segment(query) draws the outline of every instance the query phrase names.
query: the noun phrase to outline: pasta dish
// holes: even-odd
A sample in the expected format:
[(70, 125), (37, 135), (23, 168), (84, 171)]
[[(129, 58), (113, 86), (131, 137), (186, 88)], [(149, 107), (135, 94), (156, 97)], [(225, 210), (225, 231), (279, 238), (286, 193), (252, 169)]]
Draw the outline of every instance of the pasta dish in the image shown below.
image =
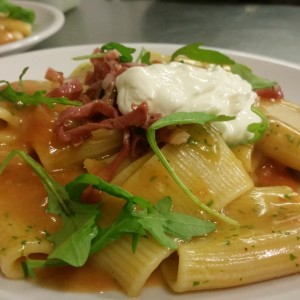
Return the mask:
[(0, 45), (9, 43), (23, 39), (28, 36), (32, 34), (32, 26), (35, 20), (35, 15), (34, 11), (30, 10), (14, 4), (6, 0), (1, 0), (0, 3)]
[(105, 278), (112, 278), (129, 298), (138, 296), (153, 273), (159, 271), (170, 291), (179, 293), (235, 287), (299, 273), (300, 242), (299, 151), (300, 132), (299, 107), (287, 101), (278, 83), (253, 73), (250, 68), (217, 51), (203, 48), (199, 43), (184, 46), (169, 54), (160, 54), (144, 48), (140, 51), (115, 42), (111, 42), (73, 59), (79, 61), (78, 66), (71, 74), (49, 68), (40, 81), (26, 79), (28, 68), (24, 68), (14, 83), (1, 78), (0, 95), (0, 224), (1, 228), (0, 251), (0, 270), (5, 278), (31, 280), (37, 284), (57, 273), (63, 276), (85, 269), (103, 291)]

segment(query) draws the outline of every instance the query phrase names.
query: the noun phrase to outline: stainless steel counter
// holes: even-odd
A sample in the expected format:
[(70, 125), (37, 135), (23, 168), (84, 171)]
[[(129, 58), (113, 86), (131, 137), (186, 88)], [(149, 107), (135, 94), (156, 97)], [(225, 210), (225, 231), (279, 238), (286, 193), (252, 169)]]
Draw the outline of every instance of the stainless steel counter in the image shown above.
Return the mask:
[(64, 27), (56, 34), (38, 45), (33, 49), (40, 49), (80, 44), (103, 43), (111, 41), (129, 42), (179, 43), (184, 44), (199, 41), (207, 46), (220, 47), (265, 55), (290, 61), (300, 63), (300, 5), (284, 4), (246, 4), (245, 2), (237, 4), (223, 4), (218, 1), (181, 1), (123, 0), (82, 0), (79, 7), (66, 13), (66, 21)]

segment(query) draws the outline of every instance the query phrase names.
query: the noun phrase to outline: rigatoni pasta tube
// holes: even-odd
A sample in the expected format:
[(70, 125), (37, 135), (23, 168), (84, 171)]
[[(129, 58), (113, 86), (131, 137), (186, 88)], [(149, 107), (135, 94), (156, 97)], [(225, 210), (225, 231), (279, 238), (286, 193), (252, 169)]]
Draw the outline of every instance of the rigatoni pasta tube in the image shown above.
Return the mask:
[(252, 159), (253, 149), (255, 147), (251, 144), (242, 144), (240, 145), (236, 145), (231, 147), (232, 152), (234, 153), (236, 157), (240, 160), (248, 174), (251, 176), (253, 175), (253, 168)]
[(260, 107), (270, 120), (270, 124), (268, 129), (264, 135), (256, 145), (258, 149), (266, 155), (287, 166), (300, 171), (300, 127), (299, 114), (300, 112), (299, 107), (284, 101), (279, 102), (261, 101)]
[[(217, 206), (220, 209), (240, 195), (252, 188), (253, 183), (241, 164), (218, 134), (213, 128), (205, 128), (198, 126), (189, 126), (185, 128), (190, 135), (190, 142), (179, 146), (167, 145), (162, 150), (164, 154), (178, 175), (192, 191), (207, 202), (212, 199), (216, 200)], [(157, 242), (151, 239), (140, 239), (136, 254), (132, 253), (131, 239), (122, 239), (111, 244), (94, 256), (96, 263), (113, 276), (130, 296), (137, 296), (150, 275), (161, 262), (174, 251), (159, 246)], [(192, 202), (173, 180), (157, 157), (153, 155), (138, 168), (129, 166), (123, 170), (129, 179), (123, 179), (118, 183), (125, 182), (121, 185), (131, 193), (148, 199), (154, 203), (167, 195), (173, 198), (173, 210), (203, 217), (198, 205)], [(112, 219), (118, 208), (122, 205), (119, 200), (111, 197), (103, 197), (102, 202), (102, 209), (106, 223), (109, 215)], [(128, 177), (126, 169), (133, 170), (132, 175)]]
[[(129, 158), (125, 159), (119, 167), (118, 165), (117, 173), (110, 182), (116, 185), (121, 185), (136, 171), (151, 157), (151, 153), (149, 153), (133, 161)], [(105, 177), (105, 170), (113, 161), (116, 157), (116, 155), (101, 159), (87, 159), (84, 161), (84, 165), (88, 173), (95, 174), (99, 177), (103, 173)]]
[(18, 222), (15, 219), (11, 220), (10, 216), (2, 215), (0, 217), (0, 268), (2, 272), (6, 277), (14, 279), (24, 278), (24, 272), (21, 263), (27, 257), (33, 257), (38, 254), (48, 255), (52, 251), (53, 245), (43, 237), (41, 235), (35, 228), (26, 226)]
[(114, 278), (125, 291), (128, 296), (135, 297), (139, 295), (145, 283), (154, 270), (159, 266), (161, 262), (171, 254), (174, 251), (162, 246), (152, 239), (144, 238), (139, 241), (136, 253), (132, 252), (132, 243), (131, 238), (127, 236), (112, 244), (93, 256), (92, 259), (93, 264), (103, 269)]
[(53, 141), (55, 140), (53, 132), (51, 128), (53, 120), (53, 112), (50, 112), (45, 109), (38, 107), (34, 113), (31, 124), (36, 125), (36, 128), (32, 128), (31, 144), (38, 156), (43, 166), (48, 170), (66, 168), (77, 163), (82, 163), (87, 158), (100, 158), (106, 155), (112, 155), (118, 151), (122, 144), (122, 139), (123, 137), (121, 131), (101, 129), (92, 132), (92, 136), (79, 145), (58, 145)]
[(11, 151), (15, 148), (16, 140), (17, 140), (16, 135), (16, 131), (17, 133), (19, 129), (20, 131), (21, 119), (13, 113), (9, 108), (10, 107), (5, 107), (5, 105), (1, 105), (0, 108), (0, 161), (3, 158)]
[[(177, 175), (196, 196), (204, 203), (210, 206), (216, 210), (220, 210), (234, 199), (247, 191), (253, 187), (253, 183), (247, 172), (244, 168), (242, 164), (235, 156), (216, 130), (212, 127), (204, 127), (196, 125), (194, 126), (186, 126), (185, 129), (190, 135), (188, 142), (180, 145), (166, 145), (162, 151)], [(189, 199), (173, 180), (157, 157), (153, 156), (124, 184), (124, 188), (139, 196), (149, 198), (149, 194), (156, 201), (165, 195), (172, 196), (174, 209), (181, 212), (201, 215), (198, 206)]]
[[(49, 213), (45, 213), (45, 206), (48, 200), (46, 191), (43, 185), (32, 169), (22, 161), (21, 157), (15, 157), (12, 162), (0, 175), (0, 269), (7, 278), (23, 278), (25, 275), (22, 268), (22, 262), (28, 257), (32, 259), (40, 259), (47, 256), (53, 250), (53, 244), (46, 238), (51, 234), (57, 231), (61, 224), (59, 217)], [(69, 178), (74, 178), (77, 173), (76, 169), (62, 174), (54, 174), (59, 181), (69, 181)]]
[(93, 132), (92, 136), (79, 146), (67, 146), (55, 149), (52, 149), (52, 151), (47, 151), (45, 144), (39, 143), (37, 139), (33, 144), (34, 148), (46, 169), (54, 169), (62, 167), (67, 167), (82, 162), (87, 158), (100, 157), (100, 158), (106, 155), (116, 153), (120, 147), (122, 142), (122, 134), (116, 130), (112, 130), (100, 129), (100, 130)]
[(300, 196), (287, 187), (269, 187), (267, 188), (257, 188), (231, 203), (225, 210), (226, 214), (238, 220), (242, 226), (238, 228), (232, 228), (225, 224), (219, 227), (218, 231), (206, 237), (197, 239), (188, 244), (183, 244), (179, 247), (178, 254), (174, 255), (162, 263), (162, 271), (165, 278), (172, 289), (177, 292), (232, 287), (279, 277), (298, 272), (300, 260), (300, 245), (299, 241), (300, 231)]

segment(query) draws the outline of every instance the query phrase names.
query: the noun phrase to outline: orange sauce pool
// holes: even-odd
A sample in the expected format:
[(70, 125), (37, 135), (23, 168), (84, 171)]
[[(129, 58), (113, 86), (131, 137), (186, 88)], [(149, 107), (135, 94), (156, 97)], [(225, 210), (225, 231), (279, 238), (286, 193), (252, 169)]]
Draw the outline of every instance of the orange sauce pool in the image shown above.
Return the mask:
[[(30, 167), (20, 158), (16, 156), (8, 165), (0, 176), (0, 214), (9, 215), (10, 219), (25, 227), (34, 227), (37, 233), (44, 232), (52, 233), (58, 231), (61, 225), (59, 217), (47, 213), (47, 194), (43, 185), (40, 179)], [(46, 288), (63, 291), (93, 293), (102, 293), (106, 291), (121, 291), (114, 279), (98, 268), (94, 266), (91, 258), (82, 268), (76, 268), (68, 266), (48, 268), (37, 271), (37, 276), (33, 279), (29, 279), (37, 284)], [(57, 115), (57, 111), (49, 110), (44, 106), (19, 108), (8, 103), (4, 103), (8, 109), (22, 120), (21, 124), (16, 128), (5, 128), (5, 123), (0, 129), (16, 137), (15, 138), (12, 145), (6, 146), (0, 145), (0, 150), (4, 150), (7, 154), (13, 149), (19, 149), (27, 151), (31, 154), (36, 155), (31, 149), (34, 144), (44, 145), (44, 151), (59, 144), (54, 135), (52, 130), (54, 117)], [(83, 172), (81, 164), (68, 169), (51, 171), (48, 173), (58, 182), (64, 185)], [(36, 90), (45, 89), (49, 88), (36, 81), (24, 81), (27, 93), (32, 93)], [(2, 154), (0, 161), (6, 157), (6, 154)], [(13, 87), (19, 88), (16, 82)]]
[[(70, 267), (70, 266), (45, 269), (39, 271), (35, 282), (41, 286), (52, 289), (63, 291), (83, 293), (91, 293), (95, 294), (108, 292), (112, 291), (117, 292), (124, 293), (116, 281), (104, 271), (94, 266), (91, 259), (83, 267), (79, 268)], [(146, 283), (145, 288), (149, 288), (157, 286), (168, 289), (166, 283), (165, 283), (159, 270), (155, 270)]]
[(44, 228), (52, 232), (57, 229), (59, 221), (54, 216), (45, 214), (46, 204), (47, 204), (46, 193), (39, 179), (30, 168), (25, 165), (17, 165), (13, 164), (8, 166), (0, 176), (0, 195), (6, 195), (1, 197), (0, 206), (0, 211), (9, 214), (11, 218), (19, 222), (28, 226), (38, 225), (40, 228)]
[[(60, 227), (60, 221), (56, 216), (46, 213), (47, 199), (47, 194), (37, 175), (24, 163), (11, 163), (0, 176), (0, 212), (8, 214), (15, 220), (28, 226), (34, 226), (41, 230), (47, 230), (49, 233), (57, 231)], [(122, 292), (115, 280), (93, 264), (92, 257), (83, 267), (77, 268), (66, 266), (39, 270), (36, 279), (29, 279), (44, 287), (64, 291), (94, 293), (103, 293), (109, 291), (118, 291)], [(51, 129), (51, 125), (53, 120), (53, 113), (44, 108), (35, 108), (33, 114), (29, 109), (23, 113), (31, 113), (31, 120), (25, 119), (23, 126), (23, 131), (18, 145), (26, 145), (29, 149), (32, 143), (37, 140), (42, 144), (46, 144), (50, 141), (55, 143)], [(295, 180), (288, 172), (275, 164), (263, 164), (257, 170), (258, 181), (262, 185), (278, 185), (285, 184), (295, 188), (299, 187), (299, 181)], [(66, 184), (82, 172), (78, 166), (70, 169), (57, 171), (51, 174), (56, 180), (62, 184)], [(159, 286), (166, 289), (167, 288), (158, 269), (153, 274), (146, 283), (146, 287)]]
[[(51, 214), (46, 213), (47, 199), (47, 194), (40, 180), (31, 168), (24, 164), (19, 164), (11, 163), (0, 176), (0, 195), (6, 195), (1, 197), (0, 204), (0, 211), (9, 214), (12, 219), (26, 226), (33, 226), (38, 230), (47, 230), (49, 233), (54, 232), (60, 228), (59, 218)], [(104, 293), (108, 291), (117, 291), (122, 293), (121, 289), (114, 279), (93, 264), (92, 258), (81, 268), (76, 268), (68, 266), (60, 267), (56, 267), (39, 270), (35, 279), (29, 279), (37, 284), (46, 288), (63, 291), (87, 293)], [(60, 171), (51, 174), (60, 184), (65, 184), (77, 176), (82, 171), (77, 168)], [(160, 286), (164, 286), (162, 278), (159, 271), (155, 271), (148, 281), (145, 287)]]
[(84, 266), (80, 268), (76, 268), (68, 266), (61, 267), (57, 267), (41, 270), (38, 273), (38, 275), (35, 281), (41, 286), (52, 289), (63, 291), (87, 293), (103, 293), (107, 291), (122, 291), (118, 285), (113, 278), (100, 269), (95, 267), (90, 259)]
[(299, 180), (287, 167), (280, 164), (272, 160), (266, 160), (259, 165), (256, 170), (256, 173), (258, 181), (258, 185), (263, 186), (276, 186), (285, 185), (290, 187), (294, 190), (298, 190), (300, 186)]
[[(11, 218), (23, 224), (51, 232), (55, 231), (59, 228), (60, 224), (59, 220), (56, 216), (46, 213), (47, 197), (45, 190), (40, 180), (34, 172), (28, 166), (20, 165), (11, 165), (6, 168), (0, 178), (0, 195), (5, 195), (5, 197), (1, 197), (0, 206), (0, 211), (5, 212), (11, 216)], [(114, 280), (100, 270), (95, 268), (90, 261), (83, 268), (61, 267), (44, 269), (39, 271), (36, 280), (39, 285), (55, 289), (67, 291), (96, 292), (107, 290), (117, 290), (118, 287)], [(80, 173), (75, 168), (67, 171), (61, 172), (54, 174), (56, 180), (64, 184)]]

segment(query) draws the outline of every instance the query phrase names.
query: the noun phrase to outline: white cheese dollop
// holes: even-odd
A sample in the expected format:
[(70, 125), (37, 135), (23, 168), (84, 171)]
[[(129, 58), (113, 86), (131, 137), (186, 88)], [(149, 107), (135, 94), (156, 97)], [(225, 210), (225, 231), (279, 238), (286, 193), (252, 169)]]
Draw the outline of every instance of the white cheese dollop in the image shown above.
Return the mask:
[(117, 102), (119, 110), (124, 114), (132, 111), (133, 107), (140, 104), (145, 100), (148, 104), (150, 113), (160, 113), (164, 116), (177, 112), (192, 112), (199, 111), (218, 115), (223, 114), (229, 116), (236, 116), (234, 120), (214, 123), (227, 143), (232, 144), (244, 143), (254, 135), (247, 131), (247, 126), (252, 123), (259, 123), (261, 120), (259, 116), (251, 111), (251, 105), (256, 101), (256, 94), (253, 92), (250, 84), (239, 76), (231, 73), (219, 66), (206, 69), (177, 62), (172, 62), (168, 64), (155, 64), (143, 67), (137, 66), (129, 68), (123, 73), (117, 77), (116, 86), (118, 93)]

